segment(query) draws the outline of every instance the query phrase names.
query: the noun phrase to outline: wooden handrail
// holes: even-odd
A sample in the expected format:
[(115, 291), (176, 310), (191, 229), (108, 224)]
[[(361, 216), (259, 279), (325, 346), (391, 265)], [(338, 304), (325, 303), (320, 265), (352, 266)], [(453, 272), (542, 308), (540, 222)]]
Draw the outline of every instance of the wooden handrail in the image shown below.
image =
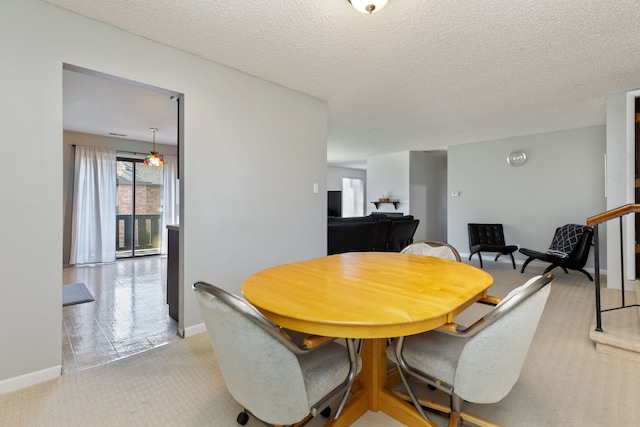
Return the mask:
[[(596, 226), (593, 228), (594, 234), (594, 259), (595, 273), (596, 315), (596, 326), (595, 331), (603, 333), (601, 316), (602, 312), (615, 310), (632, 307), (640, 307), (640, 304), (627, 305), (625, 302), (625, 274), (624, 263), (623, 226), (622, 216), (627, 214), (640, 212), (640, 204), (626, 204), (597, 215), (592, 216), (586, 219), (587, 226)], [(602, 310), (601, 306), (600, 283), (600, 269), (599, 242), (598, 229), (597, 225), (616, 218), (620, 218), (620, 268), (621, 272), (620, 276), (621, 280), (621, 306)]]
[(640, 212), (640, 204), (627, 204), (596, 215), (590, 217), (586, 219), (586, 224), (589, 226), (593, 226), (630, 213), (636, 213)]

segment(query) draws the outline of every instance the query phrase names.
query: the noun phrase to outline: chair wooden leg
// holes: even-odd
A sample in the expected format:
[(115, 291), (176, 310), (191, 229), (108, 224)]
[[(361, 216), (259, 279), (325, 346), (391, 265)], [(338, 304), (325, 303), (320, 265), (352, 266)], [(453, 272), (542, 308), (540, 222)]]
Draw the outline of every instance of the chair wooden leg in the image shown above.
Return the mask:
[[(311, 414), (309, 414), (302, 420), (292, 425), (292, 427), (301, 427), (306, 425), (313, 417)], [(274, 427), (277, 427), (275, 424)]]
[(468, 421), (472, 423), (481, 427), (503, 427), (502, 425), (495, 423), (485, 419), (480, 418), (476, 416), (463, 412), (460, 415), (461, 419)]
[(455, 413), (453, 412), (449, 414), (448, 427), (459, 427), (461, 418), (459, 413)]

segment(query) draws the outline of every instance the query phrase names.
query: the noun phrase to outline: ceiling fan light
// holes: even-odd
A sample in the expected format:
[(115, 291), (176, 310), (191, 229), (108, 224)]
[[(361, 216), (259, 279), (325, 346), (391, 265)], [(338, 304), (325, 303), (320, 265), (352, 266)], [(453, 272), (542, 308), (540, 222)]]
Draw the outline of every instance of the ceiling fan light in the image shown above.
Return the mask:
[(349, 0), (353, 7), (360, 12), (369, 14), (377, 12), (383, 8), (384, 8), (388, 1), (389, 0)]

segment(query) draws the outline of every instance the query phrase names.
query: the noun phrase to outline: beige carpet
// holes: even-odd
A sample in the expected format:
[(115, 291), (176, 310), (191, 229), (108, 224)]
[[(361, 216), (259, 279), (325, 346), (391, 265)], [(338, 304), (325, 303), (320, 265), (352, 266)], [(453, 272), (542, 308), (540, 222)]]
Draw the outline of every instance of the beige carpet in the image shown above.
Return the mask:
[[(0, 426), (237, 426), (235, 419), (240, 408), (227, 393), (205, 333), (112, 363), (61, 377), (52, 381), (0, 396)], [(496, 405), (465, 405), (466, 411), (509, 426), (640, 426), (640, 362), (597, 352), (589, 336), (594, 313), (593, 285), (582, 274), (573, 272), (567, 275), (559, 271), (552, 285), (552, 292), (520, 379), (510, 394)], [(496, 278), (491, 294), (502, 296), (542, 270), (530, 265), (524, 275), (504, 263), (485, 262), (485, 268)], [(383, 413), (368, 413), (355, 423), (356, 427), (401, 426)], [(465, 321), (472, 321), (484, 309), (474, 308), (460, 317)], [(323, 425), (324, 421), (320, 416), (308, 424), (315, 427)], [(446, 425), (445, 418), (435, 415), (434, 420), (441, 426)], [(251, 418), (249, 426), (263, 425)]]

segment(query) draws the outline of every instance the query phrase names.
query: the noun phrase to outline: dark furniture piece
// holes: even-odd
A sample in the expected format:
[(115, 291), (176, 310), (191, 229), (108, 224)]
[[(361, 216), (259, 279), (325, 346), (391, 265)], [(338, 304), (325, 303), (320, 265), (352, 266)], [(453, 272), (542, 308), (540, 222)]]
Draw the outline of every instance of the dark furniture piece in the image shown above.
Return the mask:
[(335, 191), (328, 191), (327, 198), (328, 212), (328, 216), (342, 217), (342, 191), (337, 190)]
[[(401, 220), (390, 220), (389, 223), (390, 224), (385, 243), (385, 251), (390, 252), (399, 252), (404, 248), (413, 242), (413, 237), (420, 221), (415, 219), (407, 220)], [(385, 220), (380, 223), (386, 222)]]
[(348, 252), (359, 252), (372, 251), (376, 240), (379, 226), (378, 222), (360, 222), (356, 223), (336, 223), (328, 225), (328, 234), (327, 239), (328, 243), (327, 254), (329, 255)]
[(344, 218), (334, 217), (328, 217), (327, 251), (328, 255), (347, 252), (364, 252), (368, 251), (391, 252), (398, 252), (413, 242), (413, 237), (420, 221), (409, 215), (398, 217), (391, 217), (381, 214), (372, 214), (364, 217), (348, 217)]
[(168, 232), (167, 255), (167, 303), (169, 306), (169, 316), (178, 322), (179, 312), (179, 236), (179, 227), (175, 225), (168, 225), (167, 228)]
[(528, 257), (521, 269), (521, 273), (523, 273), (528, 264), (534, 260), (538, 260), (550, 263), (544, 272), (545, 274), (557, 267), (561, 267), (566, 274), (568, 269), (579, 271), (586, 275), (593, 282), (592, 276), (584, 270), (592, 244), (593, 238), (593, 229), (587, 226), (575, 224), (567, 224), (556, 229), (551, 245), (547, 252), (539, 252), (531, 249), (523, 248), (518, 251)]
[(503, 224), (490, 224), (468, 223), (468, 234), (470, 254), (469, 261), (473, 255), (477, 253), (480, 263), (480, 267), (483, 268), (483, 261), (481, 256), (481, 252), (497, 252), (495, 262), (502, 255), (509, 255), (511, 259), (514, 270), (516, 268), (513, 253), (519, 248), (515, 245), (506, 245), (504, 235)]

